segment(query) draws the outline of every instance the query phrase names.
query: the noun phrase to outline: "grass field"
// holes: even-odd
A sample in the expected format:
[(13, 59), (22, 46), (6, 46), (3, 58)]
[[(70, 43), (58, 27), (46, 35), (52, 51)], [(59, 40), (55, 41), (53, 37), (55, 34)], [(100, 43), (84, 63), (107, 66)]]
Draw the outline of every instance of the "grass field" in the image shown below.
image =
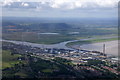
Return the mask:
[(22, 61), (17, 60), (18, 57), (21, 57), (21, 55), (17, 54), (11, 55), (11, 52), (9, 51), (3, 50), (2, 53), (2, 69), (9, 68), (10, 67), (14, 67), (15, 64), (18, 64)]
[[(29, 31), (29, 33), (25, 32), (22, 33), (18, 32), (14, 32), (12, 33), (3, 33), (3, 39), (10, 40), (25, 41), (34, 43), (43, 44), (54, 44), (66, 41), (73, 40), (85, 39), (89, 37), (94, 37), (98, 38), (102, 37), (103, 35), (98, 35), (87, 36), (73, 35), (68, 35), (64, 34), (66, 35), (61, 34), (57, 35), (44, 35), (42, 34), (38, 35), (37, 33), (33, 32), (30, 33)], [(105, 35), (104, 36), (108, 36), (106, 37), (111, 36), (115, 36), (118, 34), (108, 34), (110, 35)], [(23, 37), (22, 35), (23, 33)]]
[[(23, 64), (26, 64), (26, 61), (24, 60), (19, 60), (16, 58), (20, 57), (24, 57), (21, 55), (17, 54), (11, 55), (11, 51), (7, 50), (3, 50), (2, 53), (2, 68), (3, 72), (2, 70), (2, 76), (5, 77), (9, 78), (15, 76), (19, 76), (23, 78), (26, 78), (24, 77), (28, 76), (25, 70), (20, 68), (19, 66)], [(18, 67), (14, 65), (17, 64), (18, 64)], [(8, 70), (8, 68), (9, 68), (9, 69)]]
[(2, 50), (0, 48), (0, 69), (2, 69)]
[(118, 38), (111, 38), (109, 39), (95, 39), (91, 40), (79, 41), (67, 43), (66, 46), (70, 47), (70, 46), (74, 45), (78, 45), (79, 44), (80, 45), (92, 43), (104, 42), (109, 41), (118, 40)]
[(3, 34), (3, 39), (10, 40), (24, 41), (35, 43), (44, 44), (52, 44), (59, 43), (64, 41), (73, 40), (75, 39), (74, 36), (63, 35), (59, 34), (61, 35), (41, 35), (43, 34), (39, 35), (36, 33), (26, 33), (24, 32), (22, 37), (22, 34), (18, 32), (13, 32), (15, 33), (9, 33), (11, 34), (7, 33)]

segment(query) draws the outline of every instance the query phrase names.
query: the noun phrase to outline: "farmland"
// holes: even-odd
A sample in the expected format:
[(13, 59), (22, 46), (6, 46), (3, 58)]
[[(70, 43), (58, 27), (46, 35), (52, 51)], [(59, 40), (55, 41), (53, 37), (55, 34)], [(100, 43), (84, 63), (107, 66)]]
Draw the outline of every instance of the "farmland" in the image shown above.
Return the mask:
[(2, 24), (3, 30), (3, 34), (2, 38), (5, 39), (9, 40), (26, 41), (35, 43), (44, 44), (53, 44), (62, 42), (71, 40), (75, 40), (83, 38), (94, 37), (94, 36), (98, 37), (106, 35), (107, 36), (112, 36), (110, 35), (116, 36), (118, 31), (117, 28), (117, 24), (114, 20), (112, 21), (107, 20), (103, 22), (102, 19), (100, 22), (99, 20), (94, 23), (94, 19), (93, 21), (82, 21), (76, 20), (72, 22), (71, 21), (71, 20), (66, 21), (66, 20), (61, 21), (57, 21), (57, 19), (49, 21), (47, 19), (43, 19), (46, 21), (42, 22), (42, 19), (40, 19), (37, 21), (32, 20), (28, 21), (21, 19), (19, 21), (19, 18), (14, 21), (14, 18), (10, 20), (4, 19), (3, 17), (3, 26)]
[(2, 67), (3, 69), (7, 68), (14, 67), (15, 64), (19, 64), (20, 62), (24, 62), (17, 59), (21, 57), (21, 55), (20, 54), (16, 54), (12, 55), (10, 51), (3, 50), (2, 53), (2, 59), (3, 63), (2, 61)]

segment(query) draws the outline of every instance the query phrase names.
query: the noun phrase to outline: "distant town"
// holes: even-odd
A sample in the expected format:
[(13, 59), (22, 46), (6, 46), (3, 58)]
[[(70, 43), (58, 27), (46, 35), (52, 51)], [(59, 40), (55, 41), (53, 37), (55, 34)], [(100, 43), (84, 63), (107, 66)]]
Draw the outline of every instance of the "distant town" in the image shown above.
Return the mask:
[[(56, 58), (60, 58), (64, 59), (69, 60), (71, 61), (73, 65), (76, 65), (76, 67), (73, 67), (77, 70), (78, 70), (80, 65), (85, 65), (90, 61), (101, 61), (100, 64), (98, 62), (97, 65), (101, 66), (99, 67), (91, 64), (90, 66), (81, 66), (80, 68), (86, 69), (94, 72), (97, 71), (97, 74), (101, 75), (100, 74), (102, 73), (98, 71), (101, 71), (106, 72), (106, 70), (111, 72), (112, 73), (116, 74), (114, 75), (119, 75), (120, 73), (119, 71), (117, 71), (118, 64), (118, 60), (117, 58), (113, 56), (109, 56), (106, 54), (102, 52), (94, 51), (82, 50), (78, 49), (74, 50), (66, 49), (48, 48), (42, 48), (34, 47), (18, 44), (8, 43), (4, 42), (3, 46), (3, 50), (10, 50), (11, 52), (11, 54), (24, 54), (28, 55), (32, 57), (40, 58), (44, 60), (48, 60), (51, 61), (55, 59)], [(23, 58), (19, 58), (19, 60), (25, 59)], [(116, 65), (117, 66), (112, 66), (112, 65)], [(104, 63), (101, 64), (101, 62), (102, 62)]]

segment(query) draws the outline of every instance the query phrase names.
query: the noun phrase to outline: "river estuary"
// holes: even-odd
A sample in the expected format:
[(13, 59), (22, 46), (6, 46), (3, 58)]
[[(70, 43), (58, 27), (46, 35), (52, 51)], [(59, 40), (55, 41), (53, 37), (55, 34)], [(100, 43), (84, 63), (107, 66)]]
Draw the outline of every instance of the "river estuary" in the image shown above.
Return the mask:
[[(80, 47), (81, 49), (88, 50), (92, 51), (92, 50), (96, 51), (100, 51), (101, 53), (103, 50), (103, 44), (105, 44), (105, 51), (106, 49), (105, 53), (108, 54), (115, 55), (113, 56), (118, 56), (118, 40), (103, 42), (95, 43), (80, 45), (74, 45), (70, 48), (69, 48), (65, 45), (70, 42), (81, 41), (88, 40), (97, 39), (95, 38), (88, 38), (86, 39), (74, 40), (63, 42), (56, 44), (52, 44), (48, 45), (44, 44), (30, 43), (31, 42), (20, 41), (6, 40), (0, 40), (2, 41), (9, 42), (17, 44), (28, 45), (29, 46), (43, 48), (57, 48), (60, 49), (60, 48), (64, 49), (62, 48), (67, 49), (71, 49)], [(104, 37), (99, 39), (102, 39), (117, 38), (115, 37), (117, 36), (113, 37)]]

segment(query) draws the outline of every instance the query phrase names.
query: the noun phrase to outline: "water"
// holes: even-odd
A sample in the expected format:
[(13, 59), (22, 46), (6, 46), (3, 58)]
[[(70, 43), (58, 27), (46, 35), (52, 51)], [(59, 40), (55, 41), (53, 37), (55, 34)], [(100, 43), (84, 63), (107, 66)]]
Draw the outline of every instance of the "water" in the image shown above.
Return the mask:
[(103, 44), (105, 44), (105, 53), (108, 54), (116, 56), (118, 56), (118, 40), (114, 40), (116, 41), (110, 41), (97, 43), (88, 44), (80, 45), (75, 45), (72, 47), (77, 47), (75, 48), (80, 47), (82, 49), (93, 51), (98, 51), (103, 52)]
[[(117, 40), (115, 41), (111, 41), (96, 43), (89, 44), (79, 45), (74, 45), (73, 47), (77, 47), (75, 48), (81, 47), (82, 49), (89, 50), (93, 50), (102, 52), (103, 50), (103, 44), (107, 45), (106, 46), (106, 54), (111, 54), (117, 56), (118, 54), (118, 41)], [(88, 38), (86, 39), (74, 40), (62, 42), (60, 43), (47, 45), (45, 44), (40, 44), (27, 42), (23, 41), (19, 41), (7, 40), (2, 40), (1, 38), (1, 41), (10, 42), (12, 43), (25, 45), (34, 47), (45, 48), (51, 48), (66, 49), (72, 49), (73, 51), (73, 49), (71, 46), (71, 48), (66, 47), (66, 44), (70, 42), (81, 41), (90, 40), (94, 39), (98, 39), (99, 38)], [(100, 38), (101, 40), (102, 39), (116, 38), (118, 36), (113, 36), (115, 37), (104, 37)]]
[(39, 33), (37, 34), (49, 35), (58, 35), (60, 33)]

